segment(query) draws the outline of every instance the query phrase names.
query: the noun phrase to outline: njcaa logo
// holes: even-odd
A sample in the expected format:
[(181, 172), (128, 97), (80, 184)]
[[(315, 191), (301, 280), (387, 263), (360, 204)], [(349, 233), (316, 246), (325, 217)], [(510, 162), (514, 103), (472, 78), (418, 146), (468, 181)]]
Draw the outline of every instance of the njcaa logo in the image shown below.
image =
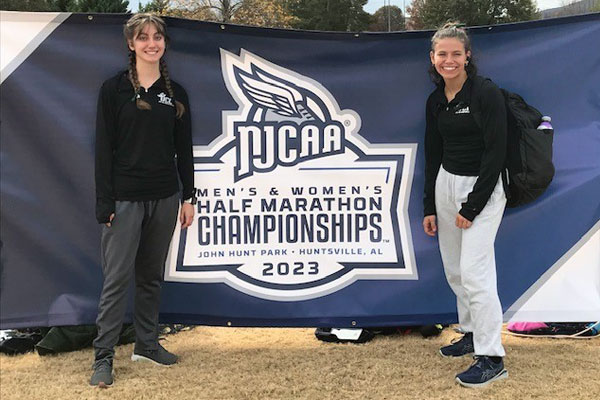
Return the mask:
[(172, 98), (167, 96), (168, 95), (163, 92), (162, 92), (156, 96), (158, 96), (158, 103), (164, 104), (173, 107)]
[(252, 64), (249, 73), (234, 65), (233, 70), (235, 82), (245, 98), (252, 103), (249, 121), (234, 123), (234, 133), (239, 154), (238, 164), (235, 169), (236, 180), (250, 176), (256, 172), (268, 172), (279, 166), (290, 166), (306, 160), (324, 157), (343, 152), (344, 132), (343, 121), (349, 126), (357, 126), (357, 117), (350, 113), (333, 117), (319, 96), (311, 90), (297, 86), (292, 81), (286, 80), (269, 73), (256, 64)]
[(228, 91), (237, 104), (237, 109), (222, 111), (223, 133), (207, 146), (194, 146), (195, 185), (198, 189), (197, 215), (193, 225), (185, 231), (175, 230), (165, 273), (165, 280), (184, 282), (223, 282), (240, 291), (261, 298), (282, 301), (293, 301), (324, 296), (362, 279), (417, 279), (408, 214), (408, 203), (414, 168), (416, 144), (371, 144), (360, 135), (361, 119), (357, 111), (340, 108), (334, 96), (319, 82), (242, 49), (239, 56), (221, 49), (222, 75)]

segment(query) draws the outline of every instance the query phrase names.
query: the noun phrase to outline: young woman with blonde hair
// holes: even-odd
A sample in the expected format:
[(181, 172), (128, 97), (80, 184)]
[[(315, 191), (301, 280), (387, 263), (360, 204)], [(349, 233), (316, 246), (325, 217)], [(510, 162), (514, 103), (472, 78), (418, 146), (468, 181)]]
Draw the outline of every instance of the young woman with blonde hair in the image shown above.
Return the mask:
[(470, 368), (455, 377), (462, 386), (477, 387), (508, 377), (503, 362), (505, 352), (501, 342), (502, 310), (497, 291), (494, 243), (506, 203), (501, 176), (506, 156), (507, 119), (503, 94), (494, 83), (477, 75), (477, 70), (473, 62), (470, 41), (466, 31), (455, 24), (447, 24), (434, 34), (430, 53), (430, 73), (437, 88), (429, 97), (426, 105), (424, 226), (425, 233), (433, 237), (438, 232), (440, 250), (447, 280), (457, 297), (458, 320), (464, 335), (460, 340), (440, 349), (440, 354), (445, 357), (457, 357), (474, 353), (475, 361)]

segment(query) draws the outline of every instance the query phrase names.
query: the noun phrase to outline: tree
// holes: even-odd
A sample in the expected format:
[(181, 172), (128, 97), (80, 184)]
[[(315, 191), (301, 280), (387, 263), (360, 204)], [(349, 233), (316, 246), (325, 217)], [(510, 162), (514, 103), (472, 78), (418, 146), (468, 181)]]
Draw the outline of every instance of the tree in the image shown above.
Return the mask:
[[(270, 27), (291, 28), (295, 18), (288, 10), (286, 6), (287, 0), (171, 0), (166, 10), (160, 13), (166, 15), (200, 20), (231, 23), (265, 27)], [(149, 10), (153, 12), (154, 8)]]
[(524, 21), (539, 19), (540, 13), (534, 0), (504, 0), (500, 6), (496, 11), (499, 16), (497, 19), (499, 23), (504, 23)]
[(484, 25), (532, 20), (538, 17), (538, 12), (534, 0), (414, 0), (407, 10), (411, 17), (411, 29), (428, 29), (437, 28), (449, 21), (459, 21), (469, 26)]
[(129, 4), (129, 0), (78, 0), (77, 7), (79, 12), (86, 12), (109, 13), (124, 13), (128, 12), (127, 8)]
[(211, 9), (204, 0), (171, 0), (170, 6), (166, 12), (166, 15), (177, 17), (184, 18), (208, 21), (218, 21), (218, 17)]
[(369, 26), (369, 31), (377, 32), (386, 31), (400, 31), (405, 29), (405, 18), (400, 8), (396, 6), (383, 6), (376, 11), (371, 18), (372, 22)]
[(94, 12), (117, 13), (123, 13), (127, 12), (128, 1), (116, 0), (0, 0), (0, 9), (4, 10), (23, 11), (52, 12)]
[(370, 15), (363, 10), (363, 6), (367, 3), (367, 0), (292, 0), (287, 2), (290, 11), (298, 20), (293, 26), (300, 29), (330, 31), (359, 31), (366, 30), (370, 21)]
[(242, 0), (173, 0), (172, 4), (168, 12), (171, 15), (194, 19), (206, 20), (226, 23), (231, 22), (236, 12), (241, 6), (243, 2)]
[(574, 15), (596, 12), (600, 11), (600, 0), (563, 0), (561, 7), (554, 10), (552, 17), (556, 17)]
[(52, 2), (51, 0), (53, 11), (66, 12), (77, 12), (78, 10), (77, 4), (76, 0), (53, 0)]
[(232, 20), (234, 23), (264, 27), (291, 28), (297, 19), (289, 12), (285, 6), (284, 0), (243, 0), (240, 7), (236, 11)]
[(145, 5), (141, 5), (138, 9), (139, 12), (148, 13), (156, 13), (162, 15), (166, 15), (170, 7), (171, 0), (153, 0)]
[(231, 22), (232, 19), (237, 10), (241, 7), (243, 1), (239, 0), (207, 0), (210, 5), (210, 7), (220, 17), (219, 22)]
[(39, 11), (43, 12), (48, 11), (53, 11), (53, 7), (52, 3), (46, 0), (0, 0), (0, 10), (17, 11)]

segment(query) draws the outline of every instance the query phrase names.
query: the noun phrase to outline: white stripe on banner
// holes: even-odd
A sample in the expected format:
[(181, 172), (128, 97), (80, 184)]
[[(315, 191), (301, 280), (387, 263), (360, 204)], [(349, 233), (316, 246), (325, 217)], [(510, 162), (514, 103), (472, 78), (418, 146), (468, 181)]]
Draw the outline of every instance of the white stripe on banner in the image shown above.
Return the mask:
[(5, 11), (0, 11), (0, 18), (0, 83), (4, 81), (23, 61), (29, 57), (38, 46), (64, 21), (72, 14), (70, 13), (29, 13)]
[(531, 287), (505, 312), (505, 319), (510, 317), (510, 321), (545, 322), (577, 322), (596, 321), (600, 320), (600, 220), (592, 228)]

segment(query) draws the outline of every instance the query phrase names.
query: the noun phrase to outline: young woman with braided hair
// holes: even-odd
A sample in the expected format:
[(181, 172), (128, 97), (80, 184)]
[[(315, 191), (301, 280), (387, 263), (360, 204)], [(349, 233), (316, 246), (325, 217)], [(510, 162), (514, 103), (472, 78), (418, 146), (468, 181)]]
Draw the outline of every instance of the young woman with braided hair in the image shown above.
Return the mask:
[(470, 41), (466, 31), (452, 22), (438, 30), (432, 38), (430, 75), (437, 87), (429, 97), (426, 105), (424, 227), (425, 233), (430, 236), (439, 235), (439, 244), (445, 273), (449, 284), (457, 297), (458, 320), (464, 335), (461, 339), (439, 350), (443, 357), (458, 357), (474, 353), (475, 361), (470, 368), (455, 377), (459, 384), (470, 387), (483, 386), (508, 376), (503, 363), (504, 349), (501, 343), (502, 310), (497, 291), (494, 242), (502, 217), (506, 200), (500, 175), (504, 165), (506, 152), (507, 118), (503, 94), (495, 84), (479, 76), (472, 59)]
[[(177, 220), (178, 209), (182, 229), (191, 225), (194, 213), (193, 160), (192, 156), (191, 123), (187, 94), (181, 86), (171, 80), (163, 57), (168, 43), (165, 21), (151, 14), (135, 14), (124, 25), (124, 34), (129, 51), (129, 68), (103, 83), (98, 102), (96, 137), (96, 217), (102, 228), (102, 266), (104, 278), (97, 319), (98, 335), (94, 342), (95, 360), (90, 384), (105, 387), (113, 383), (112, 371), (114, 352), (122, 326), (128, 300), (127, 291), (135, 275), (135, 299), (134, 322), (136, 338), (132, 361), (144, 360), (165, 366), (177, 363), (177, 356), (164, 349), (158, 342), (158, 317), (160, 301), (160, 286), (169, 245)], [(183, 187), (180, 195), (179, 179)]]

